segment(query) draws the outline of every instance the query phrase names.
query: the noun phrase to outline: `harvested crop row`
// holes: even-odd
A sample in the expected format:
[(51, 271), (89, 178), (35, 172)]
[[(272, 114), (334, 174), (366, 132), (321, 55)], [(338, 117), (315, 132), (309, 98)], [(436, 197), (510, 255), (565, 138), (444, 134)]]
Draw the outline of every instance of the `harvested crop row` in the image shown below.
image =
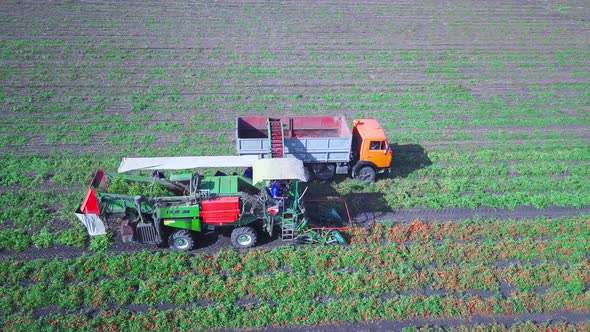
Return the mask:
[(376, 225), (370, 228), (354, 228), (351, 232), (351, 239), (353, 244), (358, 243), (362, 244), (379, 243), (383, 241), (401, 244), (411, 241), (425, 244), (431, 241), (453, 240), (458, 241), (473, 241), (480, 240), (497, 241), (509, 239), (543, 238), (560, 236), (566, 234), (580, 236), (590, 236), (590, 220), (583, 216), (578, 217), (550, 219), (544, 218), (539, 218), (532, 220), (513, 221), (497, 220), (477, 220), (451, 223), (443, 222), (436, 222), (426, 223), (418, 221), (404, 224), (385, 223)]
[(569, 296), (578, 297), (583, 295), (590, 270), (588, 263), (580, 263), (563, 266), (555, 263), (544, 263), (537, 265), (519, 265), (500, 269), (479, 265), (463, 265), (435, 268), (419, 271), (401, 265), (396, 270), (384, 269), (362, 270), (351, 272), (334, 272), (318, 271), (307, 273), (282, 271), (252, 276), (233, 274), (228, 277), (200, 275), (178, 275), (173, 277), (153, 275), (145, 279), (129, 276), (104, 279), (97, 282), (76, 281), (75, 276), (46, 282), (35, 282), (38, 278), (33, 273), (32, 284), (27, 286), (7, 285), (0, 288), (0, 304), (5, 308), (13, 308), (4, 313), (26, 312), (50, 306), (71, 310), (83, 307), (103, 308), (112, 306), (137, 305), (155, 306), (161, 303), (174, 303), (178, 305), (197, 303), (232, 304), (244, 299), (287, 304), (307, 299), (324, 300), (351, 296), (381, 298), (411, 295), (444, 296), (474, 295), (484, 299), (501, 296), (501, 289), (508, 288), (513, 290), (504, 296), (510, 298), (516, 293), (535, 293), (536, 288), (543, 289), (543, 293), (562, 292)]
[[(388, 294), (433, 289), (445, 298), (477, 291), (492, 292), (481, 299), (495, 299), (507, 287), (513, 288), (517, 295), (530, 293), (541, 286), (547, 292), (535, 296), (543, 296), (557, 292), (566, 298), (575, 298), (575, 302), (584, 306), (585, 285), (588, 281), (589, 267), (585, 258), (588, 241), (586, 232), (578, 232), (576, 222), (586, 222), (578, 217), (569, 229), (573, 234), (562, 234), (540, 241), (533, 241), (533, 237), (516, 240), (487, 240), (476, 243), (462, 243), (447, 239), (439, 244), (424, 241), (424, 235), (441, 228), (416, 223), (408, 226), (408, 234), (419, 234), (414, 243), (400, 245), (393, 243), (376, 246), (279, 248), (271, 251), (250, 251), (242, 254), (234, 250), (222, 251), (215, 255), (190, 256), (185, 254), (147, 253), (114, 256), (98, 255), (68, 260), (37, 260), (28, 262), (4, 261), (0, 264), (3, 279), (7, 281), (1, 288), (3, 307), (31, 310), (53, 305), (63, 308), (103, 307), (114, 301), (120, 304), (193, 303), (198, 300), (233, 305), (237, 300), (250, 298), (278, 303), (297, 301), (321, 302), (322, 298), (354, 296), (382, 298)], [(517, 228), (525, 235), (534, 236), (539, 231), (567, 232), (566, 228), (536, 228), (523, 221)], [(483, 234), (493, 234), (492, 229), (498, 229), (497, 235), (507, 231), (491, 221)], [(501, 266), (496, 262), (521, 258), (530, 262)], [(52, 298), (51, 302), (34, 300)], [(381, 242), (383, 238), (377, 237), (375, 242)], [(465, 227), (478, 224), (466, 223)]]
[(180, 327), (184, 329), (202, 329), (322, 324), (349, 321), (368, 321), (386, 319), (402, 319), (416, 317), (426, 318), (468, 316), (476, 314), (515, 314), (539, 312), (549, 313), (561, 310), (581, 311), (588, 310), (590, 301), (585, 295), (574, 296), (559, 291), (539, 295), (515, 292), (510, 299), (492, 298), (484, 300), (476, 296), (400, 296), (385, 300), (379, 297), (363, 297), (355, 296), (336, 299), (325, 303), (315, 300), (302, 299), (296, 302), (284, 303), (262, 303), (243, 306), (232, 304), (224, 304), (180, 310), (164, 311), (151, 310), (141, 314), (135, 314), (127, 310), (105, 311), (91, 319), (82, 314), (54, 314), (47, 318), (35, 319), (28, 315), (15, 314), (1, 317), (4, 325), (16, 329), (26, 327), (41, 329), (51, 325), (59, 329), (95, 330), (102, 329), (142, 330)]
[[(138, 277), (166, 271), (174, 275), (186, 270), (187, 266), (199, 273), (208, 273), (221, 269), (229, 272), (232, 267), (240, 267), (242, 273), (259, 273), (271, 267), (275, 269), (286, 268), (292, 271), (307, 272), (309, 268), (334, 271), (347, 268), (355, 268), (361, 261), (366, 268), (394, 268), (399, 261), (411, 266), (424, 266), (434, 263), (442, 266), (448, 263), (492, 263), (496, 261), (513, 259), (528, 260), (534, 259), (553, 260), (574, 263), (583, 259), (588, 241), (588, 217), (571, 217), (554, 219), (538, 218), (533, 220), (511, 221), (492, 220), (484, 221), (443, 222), (377, 225), (371, 228), (354, 228), (350, 236), (353, 244), (365, 244), (350, 248), (303, 246), (299, 248), (284, 247), (273, 250), (254, 250), (241, 253), (233, 250), (225, 250), (213, 255), (200, 255), (198, 260), (189, 255), (174, 255), (170, 253), (147, 253), (131, 256), (127, 259), (98, 255), (71, 260), (67, 268), (59, 261), (37, 260), (25, 263), (6, 260), (1, 262), (4, 280), (16, 282), (26, 280), (35, 269), (41, 274), (35, 273), (40, 280), (50, 281), (53, 276), (75, 275), (84, 276), (84, 280), (100, 279), (103, 275), (115, 277), (129, 272), (131, 267), (138, 267), (137, 260), (142, 262)], [(88, 268), (92, 273), (79, 273)], [(94, 268), (104, 266), (104, 271)], [(331, 261), (326, 266), (325, 261)]]

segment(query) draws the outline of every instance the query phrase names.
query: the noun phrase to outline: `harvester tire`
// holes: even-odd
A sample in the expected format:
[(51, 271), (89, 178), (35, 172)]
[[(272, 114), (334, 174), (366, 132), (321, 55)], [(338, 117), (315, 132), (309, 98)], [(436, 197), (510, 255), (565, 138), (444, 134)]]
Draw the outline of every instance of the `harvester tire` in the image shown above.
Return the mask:
[(172, 251), (179, 252), (188, 251), (192, 249), (194, 245), (194, 241), (192, 235), (189, 231), (180, 229), (175, 231), (170, 235), (169, 240), (169, 246)]
[(231, 242), (234, 247), (238, 249), (242, 249), (249, 248), (253, 247), (256, 243), (257, 239), (257, 234), (255, 230), (251, 227), (238, 227), (233, 230), (231, 236)]

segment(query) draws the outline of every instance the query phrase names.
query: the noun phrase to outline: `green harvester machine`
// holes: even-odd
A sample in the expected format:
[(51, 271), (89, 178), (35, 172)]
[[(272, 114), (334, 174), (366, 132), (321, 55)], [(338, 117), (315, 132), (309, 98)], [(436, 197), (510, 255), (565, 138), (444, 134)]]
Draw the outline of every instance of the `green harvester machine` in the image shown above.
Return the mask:
[[(277, 233), (283, 241), (294, 243), (306, 243), (341, 244), (346, 242), (340, 231), (347, 229), (352, 225), (346, 204), (343, 200), (333, 199), (318, 201), (305, 200), (307, 175), (302, 161), (292, 158), (259, 159), (255, 156), (221, 156), (212, 157), (124, 158), (118, 173), (109, 173), (99, 170), (95, 172), (76, 215), (86, 227), (91, 236), (105, 234), (107, 229), (116, 234), (120, 234), (123, 242), (146, 243), (169, 247), (175, 251), (187, 251), (192, 249), (200, 232), (212, 231), (219, 228), (231, 229), (231, 243), (236, 248), (249, 248), (255, 245), (261, 232), (273, 236)], [(252, 179), (248, 176), (218, 174), (214, 176), (203, 176), (195, 172), (169, 175), (167, 179), (161, 171), (212, 168), (212, 167), (237, 168), (251, 168)], [(138, 184), (143, 184), (144, 192), (118, 194), (112, 189), (122, 183), (126, 183), (132, 188)], [(153, 172), (151, 176), (132, 175), (128, 172)]]

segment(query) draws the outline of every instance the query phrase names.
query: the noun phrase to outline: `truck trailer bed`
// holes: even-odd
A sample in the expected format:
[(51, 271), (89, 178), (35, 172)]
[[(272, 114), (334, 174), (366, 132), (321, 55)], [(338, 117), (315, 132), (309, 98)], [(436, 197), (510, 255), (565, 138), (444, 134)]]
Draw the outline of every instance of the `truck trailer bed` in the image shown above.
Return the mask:
[[(344, 116), (333, 117), (329, 116), (301, 116), (299, 117), (278, 117), (283, 125), (283, 134), (285, 145), (284, 158), (296, 158), (306, 163), (326, 163), (349, 162), (352, 140), (352, 132)], [(236, 138), (237, 154), (242, 155), (255, 155), (261, 158), (270, 158), (270, 154), (267, 124), (268, 117), (260, 116), (250, 116), (248, 117), (238, 117), (236, 121)]]

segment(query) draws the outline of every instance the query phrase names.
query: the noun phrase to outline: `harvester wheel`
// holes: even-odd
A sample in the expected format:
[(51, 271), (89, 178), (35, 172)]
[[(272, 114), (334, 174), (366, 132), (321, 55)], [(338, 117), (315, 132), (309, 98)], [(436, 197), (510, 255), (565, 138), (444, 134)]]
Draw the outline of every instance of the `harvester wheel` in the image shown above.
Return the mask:
[(231, 236), (231, 241), (233, 246), (238, 249), (241, 249), (253, 247), (256, 243), (257, 239), (257, 235), (255, 231), (252, 227), (238, 227), (233, 230)]
[(189, 231), (180, 229), (175, 231), (170, 235), (169, 240), (169, 245), (171, 250), (178, 252), (187, 251), (193, 249), (194, 241)]
[(361, 181), (366, 183), (370, 183), (374, 182), (376, 177), (376, 173), (372, 166), (365, 166), (358, 170), (356, 176), (354, 177), (358, 179)]

